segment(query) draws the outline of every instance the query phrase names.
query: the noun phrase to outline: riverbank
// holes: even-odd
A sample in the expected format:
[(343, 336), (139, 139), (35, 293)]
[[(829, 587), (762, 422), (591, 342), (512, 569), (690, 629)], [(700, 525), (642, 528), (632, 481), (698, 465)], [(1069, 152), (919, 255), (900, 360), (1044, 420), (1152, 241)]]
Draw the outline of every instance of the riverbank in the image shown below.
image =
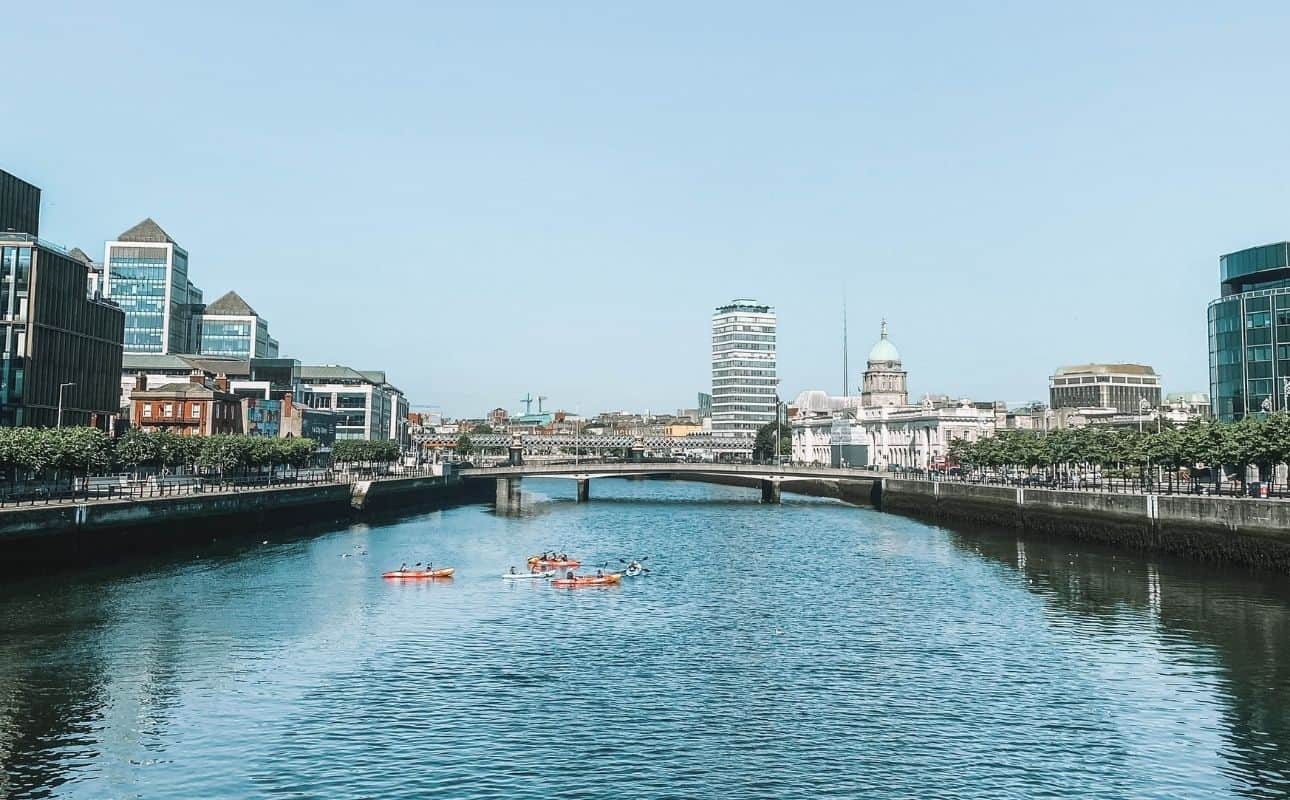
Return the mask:
[[(835, 498), (856, 505), (876, 507), (883, 511), (944, 524), (960, 523), (1017, 529), (1037, 534), (1186, 557), (1199, 561), (1231, 563), (1290, 574), (1290, 502), (1208, 496), (1120, 494), (990, 486), (961, 483), (884, 478), (879, 481), (795, 482), (784, 484), (784, 491), (810, 496)], [(734, 476), (676, 476), (681, 479), (755, 488), (758, 481)]]
[(455, 477), (416, 476), (220, 492), (200, 493), (142, 499), (118, 499), (0, 510), (0, 573), (11, 573), (48, 563), (97, 557), (105, 553), (134, 554), (175, 543), (213, 536), (251, 534), (270, 529), (390, 515), (411, 508), (430, 507), (472, 500), (475, 487)]

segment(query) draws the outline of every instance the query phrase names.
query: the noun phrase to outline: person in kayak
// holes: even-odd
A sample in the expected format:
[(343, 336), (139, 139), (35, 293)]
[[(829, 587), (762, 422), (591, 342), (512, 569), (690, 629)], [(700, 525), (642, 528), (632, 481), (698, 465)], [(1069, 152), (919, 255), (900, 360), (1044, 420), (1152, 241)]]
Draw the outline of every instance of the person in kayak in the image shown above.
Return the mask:
[(399, 572), (406, 572), (407, 570), (407, 566), (406, 562), (403, 562), (399, 568)]
[(575, 579), (574, 571), (571, 569), (569, 569), (566, 574), (566, 579), (571, 580)]
[(559, 560), (566, 561), (570, 560), (567, 554), (568, 553), (561, 553), (559, 556)]
[(603, 569), (598, 569), (596, 575), (597, 578), (603, 578), (604, 574)]
[(515, 575), (518, 574), (517, 571), (516, 567), (512, 565), (509, 571), (511, 575)]

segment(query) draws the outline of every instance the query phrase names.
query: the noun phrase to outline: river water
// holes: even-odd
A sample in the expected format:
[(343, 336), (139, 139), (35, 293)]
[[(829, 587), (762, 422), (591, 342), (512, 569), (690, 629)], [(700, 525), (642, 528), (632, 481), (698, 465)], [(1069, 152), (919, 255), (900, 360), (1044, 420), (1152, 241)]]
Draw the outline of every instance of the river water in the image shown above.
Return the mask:
[[(178, 548), (162, 556), (0, 588), (0, 794), (20, 798), (397, 797), (508, 798), (622, 796), (627, 797), (1120, 798), (1283, 797), (1290, 793), (1290, 580), (991, 531), (954, 531), (831, 501), (786, 495), (783, 506), (761, 506), (753, 490), (693, 483), (610, 480), (594, 482), (590, 504), (574, 504), (572, 482), (526, 480), (523, 510), (500, 515), (485, 504), (452, 508), (378, 524), (262, 534)], [(614, 588), (559, 590), (547, 585), (507, 585), (499, 573), (545, 547), (566, 550), (593, 563), (646, 554), (653, 573)], [(417, 584), (382, 581), (380, 571), (429, 558), (458, 570), (453, 581)]]

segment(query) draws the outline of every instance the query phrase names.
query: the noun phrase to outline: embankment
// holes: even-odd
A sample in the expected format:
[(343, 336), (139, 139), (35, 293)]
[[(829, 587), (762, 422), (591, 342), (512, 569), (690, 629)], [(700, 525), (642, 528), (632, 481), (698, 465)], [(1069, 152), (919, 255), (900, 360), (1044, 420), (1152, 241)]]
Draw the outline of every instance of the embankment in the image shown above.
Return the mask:
[(5, 509), (0, 510), (0, 573), (23, 569), (53, 560), (60, 561), (106, 553), (134, 555), (164, 546), (168, 542), (183, 542), (218, 535), (239, 535), (316, 523), (339, 522), (426, 507), (443, 506), (472, 499), (466, 484), (454, 477), (387, 477), (371, 481), (250, 489), (245, 491), (200, 493), (132, 500), (111, 500)]
[(1290, 574), (1290, 503), (1267, 500), (1189, 496), (1114, 494), (892, 479), (885, 479), (880, 507), (885, 511), (950, 523), (960, 521), (993, 526), (1020, 528), (1032, 532), (1213, 561), (1232, 562)]

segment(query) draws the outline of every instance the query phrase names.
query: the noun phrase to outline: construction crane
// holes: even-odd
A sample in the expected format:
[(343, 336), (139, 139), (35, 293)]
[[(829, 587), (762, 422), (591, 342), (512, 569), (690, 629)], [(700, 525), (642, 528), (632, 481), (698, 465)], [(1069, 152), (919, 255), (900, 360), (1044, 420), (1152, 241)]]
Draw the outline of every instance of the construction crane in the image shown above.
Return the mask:
[(531, 406), (534, 399), (529, 391), (524, 398), (519, 401), (525, 404), (525, 416), (529, 415), (531, 412)]
[(546, 396), (539, 395), (536, 399), (538, 404), (538, 412), (539, 414), (543, 413), (543, 409), (542, 405), (545, 400), (550, 399)]

